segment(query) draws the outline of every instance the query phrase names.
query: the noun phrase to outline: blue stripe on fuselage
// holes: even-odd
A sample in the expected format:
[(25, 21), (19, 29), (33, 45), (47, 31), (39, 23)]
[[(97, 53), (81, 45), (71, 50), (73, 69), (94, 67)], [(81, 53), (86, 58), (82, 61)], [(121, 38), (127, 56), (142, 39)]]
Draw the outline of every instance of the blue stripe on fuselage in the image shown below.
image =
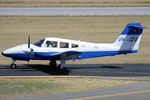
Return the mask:
[[(75, 59), (84, 59), (96, 57), (108, 56), (120, 54), (135, 53), (137, 52), (137, 50), (133, 50), (131, 51), (95, 51), (81, 52), (81, 55), (77, 58)], [(59, 52), (36, 52), (35, 54), (37, 55), (35, 56), (30, 55), (29, 58), (33, 60), (49, 60), (49, 58), (53, 56), (50, 56)], [(4, 55), (10, 57), (11, 57), (16, 60), (28, 60), (28, 54), (24, 53), (20, 53), (18, 54), (12, 54)]]
[(93, 51), (89, 52), (82, 52), (80, 56), (77, 58), (75, 59), (85, 59), (89, 58), (98, 57), (109, 56), (121, 54), (134, 53), (138, 52), (136, 51), (138, 50), (134, 50), (130, 51), (97, 51), (91, 52)]
[[(16, 60), (28, 60), (28, 54), (24, 53), (18, 53), (14, 54), (5, 54), (5, 56), (10, 57)], [(38, 59), (36, 57), (29, 55), (29, 58), (32, 59)]]
[(30, 60), (28, 59), (37, 60), (49, 60), (51, 55), (53, 55), (59, 52), (35, 52), (35, 56), (29, 55), (29, 59), (28, 57), (28, 54), (27, 53), (23, 53), (9, 54), (5, 54), (5, 56), (10, 57), (16, 60)]

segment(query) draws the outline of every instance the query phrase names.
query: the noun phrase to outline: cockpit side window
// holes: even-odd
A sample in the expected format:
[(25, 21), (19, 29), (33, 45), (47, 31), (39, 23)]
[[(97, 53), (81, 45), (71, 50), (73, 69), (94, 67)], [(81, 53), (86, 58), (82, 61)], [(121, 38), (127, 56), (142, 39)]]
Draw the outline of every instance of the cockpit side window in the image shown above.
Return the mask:
[(74, 48), (78, 48), (78, 45), (76, 44), (71, 44), (71, 47)]
[(46, 47), (54, 48), (58, 46), (58, 45), (57, 41), (46, 41), (45, 46)]
[(60, 48), (69, 48), (69, 43), (65, 42), (60, 42)]
[(33, 44), (40, 47), (41, 47), (45, 39), (41, 39), (43, 40), (40, 40)]

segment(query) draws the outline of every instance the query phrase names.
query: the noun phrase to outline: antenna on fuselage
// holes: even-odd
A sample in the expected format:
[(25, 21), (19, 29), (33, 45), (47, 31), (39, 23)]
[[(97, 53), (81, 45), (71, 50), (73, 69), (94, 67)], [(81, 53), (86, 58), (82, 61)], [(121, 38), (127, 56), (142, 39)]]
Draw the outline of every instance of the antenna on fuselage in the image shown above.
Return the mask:
[(81, 41), (81, 39), (85, 38), (85, 34), (83, 35), (79, 38), (79, 41)]

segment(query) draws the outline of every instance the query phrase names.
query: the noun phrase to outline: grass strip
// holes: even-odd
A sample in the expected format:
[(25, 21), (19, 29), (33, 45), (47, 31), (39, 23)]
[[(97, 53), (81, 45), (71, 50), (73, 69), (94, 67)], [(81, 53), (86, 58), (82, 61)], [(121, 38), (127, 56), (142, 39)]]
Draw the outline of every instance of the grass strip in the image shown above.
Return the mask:
[(30, 78), (26, 78), (24, 79), (0, 79), (0, 97), (4, 99), (8, 98), (12, 98), (30, 96), (42, 95), (58, 93), (63, 92), (71, 92), (85, 90), (97, 89), (113, 87), (127, 85), (132, 84), (136, 84), (141, 83), (146, 81), (129, 80), (107, 79), (89, 78)]

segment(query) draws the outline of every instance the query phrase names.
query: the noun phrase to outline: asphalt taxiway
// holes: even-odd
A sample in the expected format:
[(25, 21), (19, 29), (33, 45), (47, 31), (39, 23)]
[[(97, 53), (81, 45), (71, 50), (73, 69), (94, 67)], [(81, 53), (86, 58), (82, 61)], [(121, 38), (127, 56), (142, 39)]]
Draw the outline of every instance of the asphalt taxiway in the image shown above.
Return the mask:
[(1, 6), (0, 11), (0, 16), (111, 16), (116, 15), (114, 16), (119, 15), (150, 15), (150, 7), (57, 7), (41, 8), (20, 8), (22, 7), (16, 8), (15, 7), (9, 8), (10, 7), (6, 8), (2, 8)]
[(65, 67), (69, 70), (65, 71), (60, 71), (50, 70), (48, 66), (49, 65), (31, 64), (26, 64), (24, 65), (17, 65), (17, 69), (10, 69), (9, 65), (0, 65), (0, 76), (46, 76), (59, 75), (76, 76), (95, 76), (112, 77), (138, 77), (143, 78), (141, 77), (148, 78), (150, 77), (150, 64), (82, 64), (68, 65)]

